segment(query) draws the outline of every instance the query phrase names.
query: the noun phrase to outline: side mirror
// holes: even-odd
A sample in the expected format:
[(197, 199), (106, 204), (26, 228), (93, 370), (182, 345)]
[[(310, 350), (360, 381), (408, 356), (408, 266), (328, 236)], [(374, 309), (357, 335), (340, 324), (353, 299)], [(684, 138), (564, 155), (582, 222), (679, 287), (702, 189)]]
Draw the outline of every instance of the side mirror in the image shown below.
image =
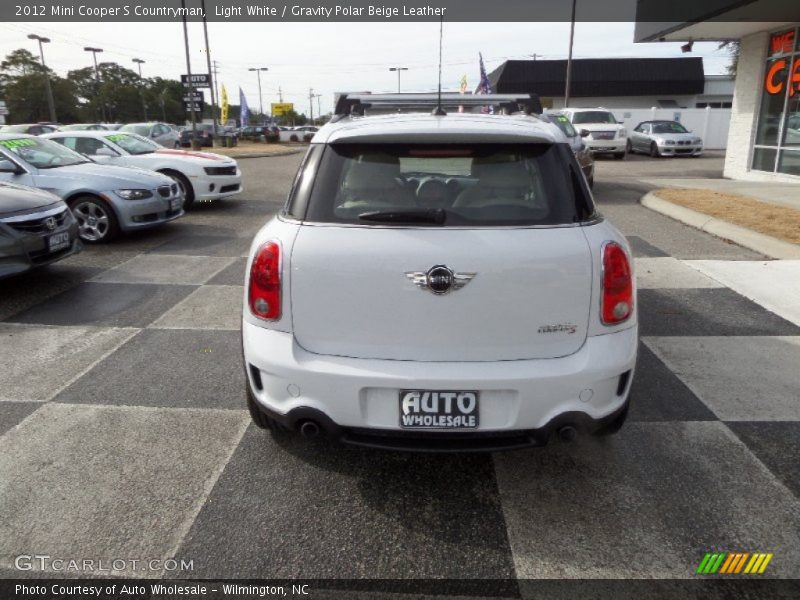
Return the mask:
[(591, 134), (590, 133), (589, 131), (585, 129), (581, 129), (579, 132), (580, 137), (585, 138), (583, 137), (587, 137)]
[(6, 159), (0, 159), (0, 173), (11, 173), (17, 175), (24, 173), (24, 170), (18, 165), (10, 160)]

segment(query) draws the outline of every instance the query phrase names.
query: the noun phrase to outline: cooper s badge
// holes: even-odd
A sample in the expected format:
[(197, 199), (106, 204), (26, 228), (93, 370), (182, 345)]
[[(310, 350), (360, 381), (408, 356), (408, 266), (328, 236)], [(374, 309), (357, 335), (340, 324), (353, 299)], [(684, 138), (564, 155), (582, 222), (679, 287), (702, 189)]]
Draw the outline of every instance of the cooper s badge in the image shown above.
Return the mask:
[(405, 276), (421, 289), (427, 290), (436, 295), (444, 295), (454, 290), (458, 290), (462, 288), (466, 285), (476, 276), (476, 272), (466, 272), (456, 273), (445, 265), (435, 265), (426, 272), (406, 272)]

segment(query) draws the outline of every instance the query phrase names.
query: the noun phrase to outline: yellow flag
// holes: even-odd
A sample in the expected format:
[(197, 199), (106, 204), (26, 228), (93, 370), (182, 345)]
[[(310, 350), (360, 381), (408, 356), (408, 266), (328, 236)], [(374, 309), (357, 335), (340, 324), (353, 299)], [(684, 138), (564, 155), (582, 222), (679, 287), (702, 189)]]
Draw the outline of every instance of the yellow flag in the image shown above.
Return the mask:
[(228, 119), (229, 106), (228, 99), (228, 95), (224, 83), (222, 86), (220, 108), (220, 122), (223, 126), (227, 123)]
[(460, 88), (459, 90), (461, 94), (465, 94), (468, 86), (466, 73), (461, 77), (460, 84)]

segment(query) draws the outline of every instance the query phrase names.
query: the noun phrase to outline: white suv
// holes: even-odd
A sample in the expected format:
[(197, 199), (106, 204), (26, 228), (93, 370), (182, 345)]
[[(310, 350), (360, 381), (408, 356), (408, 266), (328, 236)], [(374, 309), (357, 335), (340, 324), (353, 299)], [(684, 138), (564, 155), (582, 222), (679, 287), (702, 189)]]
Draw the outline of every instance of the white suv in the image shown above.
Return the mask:
[[(607, 433), (616, 431), (625, 419), (637, 348), (638, 329), (631, 253), (625, 238), (595, 210), (591, 194), (563, 134), (554, 126), (526, 114), (425, 113), (372, 116), (339, 115), (316, 134), (301, 165), (284, 209), (256, 234), (248, 259), (242, 328), (248, 402), (253, 421), (262, 428), (298, 431), (308, 438), (321, 434), (351, 444), (400, 449), (492, 450), (545, 444), (553, 432), (571, 440), (578, 432)], [(360, 100), (370, 106), (379, 105), (380, 95)], [(347, 98), (351, 110), (357, 110), (359, 99)]]
[(584, 138), (586, 144), (589, 150), (595, 154), (608, 153), (613, 154), (615, 159), (625, 159), (627, 140), (627, 131), (623, 124), (617, 121), (612, 112), (604, 108), (566, 108), (559, 111), (569, 118), (575, 129), (588, 131), (589, 135)]

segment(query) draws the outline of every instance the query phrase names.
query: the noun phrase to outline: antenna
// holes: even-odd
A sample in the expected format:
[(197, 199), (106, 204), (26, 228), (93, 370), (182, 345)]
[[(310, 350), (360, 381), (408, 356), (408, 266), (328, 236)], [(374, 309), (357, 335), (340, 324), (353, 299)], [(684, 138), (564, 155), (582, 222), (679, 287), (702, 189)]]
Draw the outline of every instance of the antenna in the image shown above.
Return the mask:
[(439, 55), (438, 76), (438, 88), (437, 105), (433, 112), (433, 115), (438, 116), (444, 116), (447, 114), (442, 107), (441, 103), (442, 85), (442, 48), (443, 26), (443, 13), (440, 17)]

